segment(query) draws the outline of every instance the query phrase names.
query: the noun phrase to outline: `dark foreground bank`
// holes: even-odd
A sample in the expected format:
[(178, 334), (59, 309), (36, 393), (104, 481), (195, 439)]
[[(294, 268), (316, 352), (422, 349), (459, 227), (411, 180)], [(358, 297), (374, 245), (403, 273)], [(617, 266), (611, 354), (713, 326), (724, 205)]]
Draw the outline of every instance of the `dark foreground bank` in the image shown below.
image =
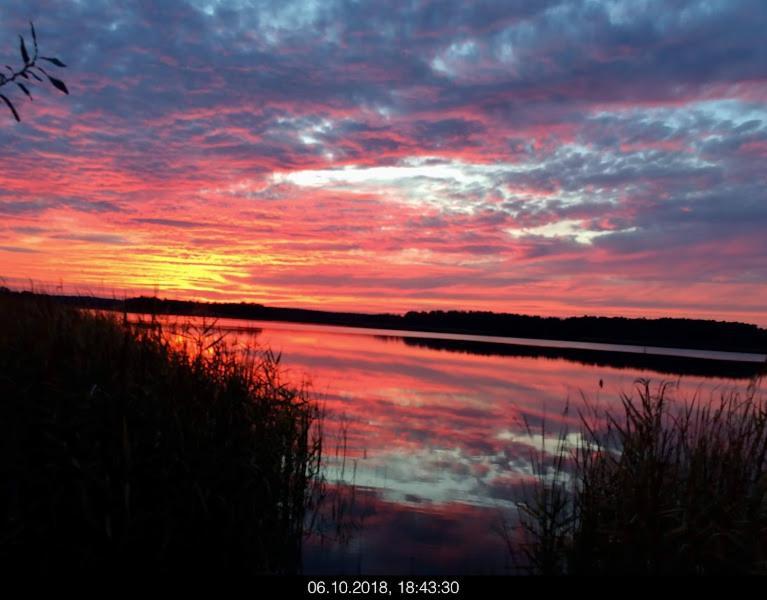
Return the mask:
[(241, 569), (250, 573), (289, 573), (299, 569), (304, 517), (318, 473), (321, 446), (314, 433), (318, 409), (304, 391), (282, 384), (278, 362), (269, 353), (255, 352), (249, 362), (234, 358), (221, 342), (198, 338), (180, 347), (156, 325), (131, 326), (114, 317), (85, 313), (41, 297), (0, 294), (0, 562), (4, 569), (123, 569), (135, 567), (170, 569)]

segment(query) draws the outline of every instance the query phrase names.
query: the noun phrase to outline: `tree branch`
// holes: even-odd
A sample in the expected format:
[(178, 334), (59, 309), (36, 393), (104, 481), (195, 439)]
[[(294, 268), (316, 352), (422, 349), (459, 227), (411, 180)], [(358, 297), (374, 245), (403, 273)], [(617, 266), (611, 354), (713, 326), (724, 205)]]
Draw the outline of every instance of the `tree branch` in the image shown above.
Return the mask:
[[(8, 65), (4, 65), (10, 74), (0, 71), (0, 88), (14, 83), (31, 101), (32, 99), (30, 88), (34, 84), (43, 82), (45, 78), (62, 93), (69, 94), (68, 89), (64, 82), (52, 76), (38, 64), (38, 60), (46, 61), (58, 67), (66, 67), (64, 63), (57, 58), (40, 56), (36, 32), (33, 23), (30, 21), (30, 28), (33, 44), (33, 51), (31, 55), (28, 50), (23, 36), (19, 34), (19, 49), (23, 64), (21, 68), (15, 69)], [(0, 98), (7, 106), (16, 120), (20, 121), (19, 115), (14, 105), (6, 95), (0, 93)]]

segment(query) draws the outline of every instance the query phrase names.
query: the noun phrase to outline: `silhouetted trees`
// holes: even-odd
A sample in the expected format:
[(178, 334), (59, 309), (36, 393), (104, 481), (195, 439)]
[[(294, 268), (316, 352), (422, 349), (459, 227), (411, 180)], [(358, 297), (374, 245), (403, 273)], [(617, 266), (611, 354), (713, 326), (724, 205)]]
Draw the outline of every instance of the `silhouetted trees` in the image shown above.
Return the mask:
[(408, 329), (434, 330), (438, 328), (461, 333), (478, 333), (490, 335), (599, 342), (612, 342), (641, 345), (750, 351), (763, 352), (767, 347), (767, 331), (752, 324), (696, 319), (674, 318), (661, 318), (657, 319), (589, 316), (562, 318), (486, 312), (482, 311), (431, 311), (427, 312), (409, 312), (403, 317)]
[[(70, 93), (64, 82), (48, 73), (38, 62), (43, 61), (62, 68), (66, 66), (62, 61), (54, 57), (40, 56), (37, 37), (34, 25), (30, 21), (30, 29), (32, 45), (30, 50), (23, 35), (19, 35), (19, 51), (21, 56), (22, 66), (15, 69), (6, 63), (5, 68), (9, 73), (0, 70), (0, 88), (14, 84), (31, 101), (33, 97), (30, 89), (35, 85), (47, 81), (64, 94)], [(0, 93), (0, 98), (17, 121), (21, 120), (18, 112), (13, 102), (4, 93)]]
[(565, 318), (536, 316), (480, 311), (443, 311), (409, 312), (404, 315), (337, 312), (304, 309), (272, 307), (248, 303), (210, 303), (164, 299), (149, 297), (128, 298), (123, 300), (80, 296), (56, 296), (59, 302), (83, 307), (139, 313), (165, 314), (258, 320), (285, 321), (331, 325), (417, 331), (488, 335), (494, 336), (658, 346), (682, 348), (767, 353), (767, 330), (752, 324), (698, 319), (672, 318), (658, 319), (586, 316)]

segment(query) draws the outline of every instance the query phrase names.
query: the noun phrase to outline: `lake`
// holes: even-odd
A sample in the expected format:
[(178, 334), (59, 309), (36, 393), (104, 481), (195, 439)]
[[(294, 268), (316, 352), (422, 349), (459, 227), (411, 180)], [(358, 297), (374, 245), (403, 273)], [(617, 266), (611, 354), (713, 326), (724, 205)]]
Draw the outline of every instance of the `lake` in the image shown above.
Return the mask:
[[(256, 344), (280, 353), (287, 376), (296, 381), (308, 381), (325, 408), (325, 450), (328, 499), (314, 524), (315, 532), (303, 546), (303, 570), (308, 574), (508, 574), (515, 568), (502, 533), (504, 525), (514, 522), (515, 504), (533, 475), (531, 457), (541, 446), (552, 447), (562, 426), (578, 427), (577, 409), (585, 399), (603, 406), (617, 405), (638, 378), (675, 382), (680, 397), (707, 396), (746, 387), (749, 370), (730, 369), (723, 353), (663, 349), (660, 363), (653, 350), (626, 349), (610, 353), (566, 343), (548, 341), (538, 350), (530, 340), (518, 348), (491, 340), (457, 336), (271, 322), (220, 320), (216, 323), (241, 344)], [(732, 356), (755, 367), (764, 356)], [(552, 344), (556, 351), (571, 352), (567, 356), (551, 355)], [(544, 420), (547, 433), (542, 441), (539, 431)], [(528, 426), (539, 434), (531, 438)]]

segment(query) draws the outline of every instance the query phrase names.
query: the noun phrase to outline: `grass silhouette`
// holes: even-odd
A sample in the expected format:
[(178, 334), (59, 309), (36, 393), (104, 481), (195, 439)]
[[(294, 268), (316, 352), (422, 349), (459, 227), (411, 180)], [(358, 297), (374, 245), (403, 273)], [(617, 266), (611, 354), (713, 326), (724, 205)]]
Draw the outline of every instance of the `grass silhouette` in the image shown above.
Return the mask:
[[(622, 394), (619, 411), (592, 408), (581, 413), (582, 428), (577, 437), (560, 432), (558, 446), (552, 454), (536, 462), (538, 480), (520, 507), (522, 537), (519, 545), (527, 566), (536, 574), (767, 574), (767, 406), (755, 379), (745, 392), (726, 392), (717, 399), (676, 399), (670, 384), (653, 385), (647, 380), (639, 380), (634, 394)], [(568, 440), (581, 440), (572, 446)]]
[(191, 343), (177, 344), (178, 334), (152, 320), (131, 324), (123, 317), (62, 307), (44, 296), (0, 294), (0, 560), (6, 568), (23, 567), (44, 571), (71, 568), (124, 569), (138, 567), (165, 569), (224, 568), (269, 573), (293, 572), (299, 569), (304, 517), (318, 476), (322, 449), (317, 427), (320, 410), (305, 389), (283, 383), (279, 359), (266, 350), (235, 355), (222, 339), (199, 336)]

